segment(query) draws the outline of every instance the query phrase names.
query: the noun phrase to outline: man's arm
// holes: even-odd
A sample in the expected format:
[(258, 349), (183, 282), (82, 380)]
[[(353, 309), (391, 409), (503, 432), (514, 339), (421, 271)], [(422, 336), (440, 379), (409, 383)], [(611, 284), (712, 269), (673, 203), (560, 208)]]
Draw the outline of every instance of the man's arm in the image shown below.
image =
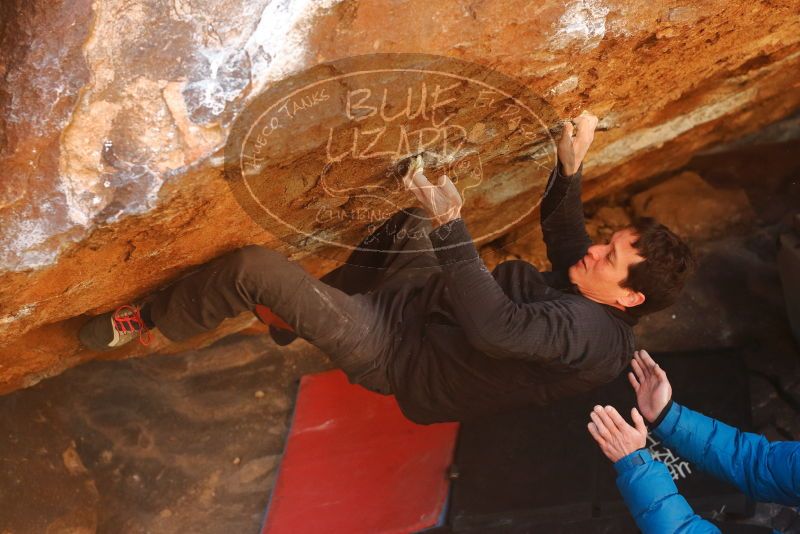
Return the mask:
[(565, 271), (584, 256), (591, 242), (586, 232), (581, 195), (581, 178), (582, 162), (592, 142), (598, 118), (585, 112), (572, 121), (576, 124), (576, 133), (573, 138), (573, 127), (571, 122), (566, 122), (557, 148), (558, 161), (548, 180), (540, 212), (541, 225), (548, 256), (554, 272)]
[(591, 336), (596, 334), (593, 329), (597, 323), (590, 314), (591, 310), (577, 309), (571, 301), (553, 300), (530, 303), (516, 303), (508, 297), (481, 260), (463, 220), (458, 218), (435, 229), (430, 235), (453, 306), (453, 311), (471, 345), (494, 358), (513, 358), (557, 362), (568, 365), (578, 363), (589, 353)]
[[(441, 266), (445, 282), (453, 302), (455, 315), (472, 345), (492, 357), (531, 359), (572, 365), (585, 359), (590, 353), (590, 339), (596, 344), (602, 344), (608, 333), (601, 327), (602, 319), (596, 319), (597, 309), (576, 306), (574, 302), (555, 300), (532, 303), (517, 303), (509, 299), (480, 259), (460, 214), (462, 199), (451, 180), (445, 175), (435, 184), (430, 182), (424, 174), (422, 157), (413, 161), (404, 179), (405, 185), (421, 203), (436, 227), (430, 237)], [(577, 134), (573, 139), (571, 122), (566, 124), (558, 147), (561, 166), (572, 175), (576, 174), (592, 140), (597, 118), (587, 113), (575, 119)]]
[(669, 406), (663, 419), (653, 432), (668, 447), (697, 467), (733, 484), (753, 500), (777, 503), (790, 506), (800, 506), (800, 442), (769, 442), (764, 436), (744, 432), (673, 402)]
[(588, 425), (588, 430), (606, 457), (613, 462), (618, 474), (617, 485), (639, 528), (645, 533), (677, 533), (681, 534), (719, 532), (714, 526), (698, 517), (678, 491), (665, 466), (658, 462), (654, 462), (650, 454), (645, 450), (647, 431), (643, 417), (636, 408), (631, 409), (632, 426), (626, 422), (613, 406), (597, 406), (590, 413), (591, 421)]
[(551, 263), (553, 271), (565, 271), (584, 256), (592, 242), (586, 231), (581, 194), (581, 168), (570, 176), (564, 176), (559, 162), (551, 173), (541, 207), (541, 225), (548, 258)]
[(646, 450), (638, 450), (615, 462), (614, 466), (618, 474), (616, 484), (639, 529), (645, 534), (677, 533), (682, 534), (719, 533), (719, 528), (695, 514), (685, 498), (681, 496), (666, 466), (660, 462), (655, 462)]

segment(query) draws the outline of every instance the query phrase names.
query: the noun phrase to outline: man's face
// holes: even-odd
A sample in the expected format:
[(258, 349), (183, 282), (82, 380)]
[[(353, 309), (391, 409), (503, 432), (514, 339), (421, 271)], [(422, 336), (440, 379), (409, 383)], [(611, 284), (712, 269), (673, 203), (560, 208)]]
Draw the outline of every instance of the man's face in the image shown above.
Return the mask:
[(596, 244), (589, 247), (586, 255), (569, 269), (569, 278), (579, 289), (581, 294), (593, 301), (621, 308), (636, 306), (644, 301), (644, 295), (626, 288), (621, 287), (621, 283), (627, 279), (629, 267), (645, 260), (634, 246), (638, 236), (632, 228), (627, 228), (614, 233), (607, 244)]

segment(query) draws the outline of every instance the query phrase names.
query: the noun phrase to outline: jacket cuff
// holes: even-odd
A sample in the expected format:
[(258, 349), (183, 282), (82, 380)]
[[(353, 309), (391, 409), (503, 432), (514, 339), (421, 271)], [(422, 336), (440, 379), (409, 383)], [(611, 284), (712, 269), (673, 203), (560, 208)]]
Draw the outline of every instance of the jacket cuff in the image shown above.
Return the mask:
[(657, 417), (652, 423), (647, 423), (648, 429), (654, 429), (658, 427), (662, 422), (671, 409), (673, 405), (673, 400), (671, 397), (666, 406), (662, 410)]
[[(560, 162), (558, 162), (552, 172), (541, 201), (540, 210), (540, 217), (541, 225), (544, 226), (548, 221), (563, 205), (566, 199), (570, 194), (570, 189), (576, 187), (580, 188), (582, 171), (582, 164), (574, 175), (566, 176), (562, 174), (560, 167)], [(580, 211), (581, 219), (584, 212)], [(580, 206), (580, 199), (576, 202)]]
[(463, 219), (459, 218), (442, 225), (432, 231), (429, 236), (436, 255), (439, 260), (440, 264), (448, 264), (476, 259), (479, 256)]
[(556, 171), (558, 175), (569, 180), (570, 180), (574, 177), (580, 175), (582, 172), (583, 167), (583, 163), (581, 163), (578, 169), (574, 174), (570, 175), (565, 175), (562, 171), (560, 161), (556, 166)]
[(560, 162), (557, 163), (551, 174), (548, 182), (546, 185), (543, 198), (546, 198), (549, 194), (556, 198), (560, 198), (564, 196), (569, 187), (572, 183), (575, 177), (579, 177), (582, 172), (582, 163), (577, 172), (572, 175), (564, 175), (562, 171)]
[(647, 449), (643, 448), (629, 454), (615, 462), (614, 466), (618, 474), (622, 474), (630, 470), (648, 463), (652, 463), (653, 461), (652, 457)]
[(682, 410), (680, 405), (671, 401), (667, 409), (665, 409), (659, 417), (661, 419), (658, 424), (653, 426), (652, 431), (656, 436), (662, 439), (668, 434), (672, 433), (672, 432), (676, 426)]

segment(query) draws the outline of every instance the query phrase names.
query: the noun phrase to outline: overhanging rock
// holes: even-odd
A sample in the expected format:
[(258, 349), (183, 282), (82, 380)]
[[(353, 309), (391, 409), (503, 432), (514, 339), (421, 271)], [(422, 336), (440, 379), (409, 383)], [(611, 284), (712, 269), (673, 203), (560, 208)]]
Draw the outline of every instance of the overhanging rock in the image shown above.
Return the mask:
[[(0, 6), (0, 70), (5, 82), (0, 89), (0, 157), (5, 173), (0, 192), (0, 393), (23, 387), (96, 355), (81, 350), (74, 335), (85, 314), (94, 314), (138, 298), (222, 252), (249, 243), (264, 243), (304, 261), (318, 275), (333, 264), (302, 247), (292, 246), (254, 222), (233, 197), (223, 176), (225, 140), (244, 107), (277, 83), (316, 64), (363, 54), (416, 52), (446, 56), (484, 66), (518, 81), (531, 93), (545, 98), (557, 116), (568, 117), (588, 108), (601, 118), (601, 127), (585, 165), (587, 199), (682, 165), (698, 150), (741, 137), (793, 112), (800, 106), (800, 20), (793, 0), (764, 3), (740, 0), (705, 2), (594, 1), (426, 2), (303, 0), (289, 3), (260, 0), (187, 1), (183, 0), (77, 0), (67, 3), (12, 0)], [(471, 231), (481, 233), (513, 203), (539, 202), (510, 172), (510, 178), (478, 197), (471, 208)], [(249, 325), (252, 319), (243, 317), (200, 339), (170, 347), (163, 338), (147, 349), (138, 346), (123, 350), (121, 357), (197, 346)], [(345, 241), (366, 228), (340, 225), (331, 234)], [(297, 152), (285, 155), (288, 169), (308, 150), (299, 142)], [(365, 170), (350, 177), (358, 187), (373, 177)]]

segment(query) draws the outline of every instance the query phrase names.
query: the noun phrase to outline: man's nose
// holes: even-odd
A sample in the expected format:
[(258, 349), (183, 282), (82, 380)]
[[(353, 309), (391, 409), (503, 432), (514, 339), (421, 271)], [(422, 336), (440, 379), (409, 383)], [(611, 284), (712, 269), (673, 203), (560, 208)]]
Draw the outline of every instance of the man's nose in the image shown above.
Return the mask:
[(591, 257), (596, 260), (601, 258), (603, 253), (604, 246), (602, 245), (594, 245), (589, 247), (588, 252)]

